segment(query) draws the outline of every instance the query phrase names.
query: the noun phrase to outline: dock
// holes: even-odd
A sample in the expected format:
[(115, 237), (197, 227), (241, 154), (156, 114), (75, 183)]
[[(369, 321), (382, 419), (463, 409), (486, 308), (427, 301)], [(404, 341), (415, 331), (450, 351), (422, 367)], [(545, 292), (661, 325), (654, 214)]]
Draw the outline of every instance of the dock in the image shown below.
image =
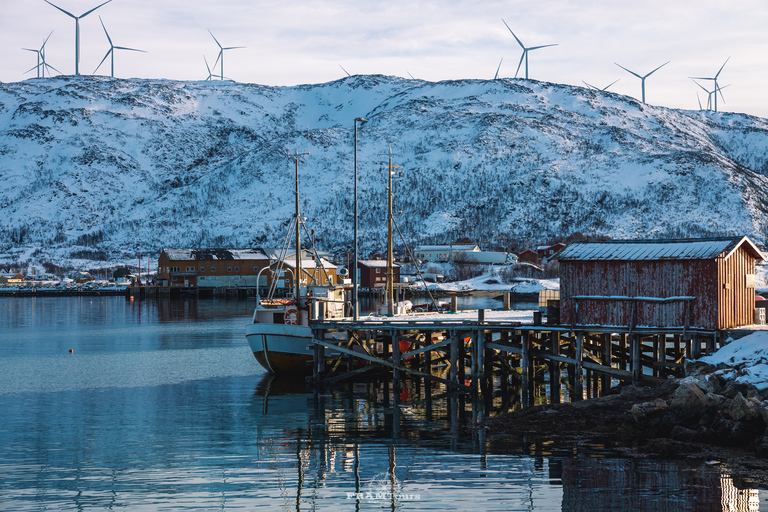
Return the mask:
[[(479, 310), (474, 312), (465, 312), (382, 317), (369, 316), (357, 320), (326, 320), (318, 316), (309, 322), (313, 332), (313, 364), (311, 382), (317, 386), (360, 378), (368, 372), (383, 370), (390, 374), (395, 388), (404, 377), (441, 382), (450, 390), (477, 395), (521, 386), (523, 405), (534, 399), (534, 391), (546, 382), (552, 402), (559, 402), (567, 394), (572, 401), (599, 396), (616, 381), (633, 382), (664, 379), (682, 374), (684, 358), (696, 358), (717, 348), (724, 334), (718, 331), (690, 328), (647, 328), (632, 326), (547, 325), (537, 311)], [(329, 337), (325, 333), (346, 331), (348, 341), (341, 343)]]

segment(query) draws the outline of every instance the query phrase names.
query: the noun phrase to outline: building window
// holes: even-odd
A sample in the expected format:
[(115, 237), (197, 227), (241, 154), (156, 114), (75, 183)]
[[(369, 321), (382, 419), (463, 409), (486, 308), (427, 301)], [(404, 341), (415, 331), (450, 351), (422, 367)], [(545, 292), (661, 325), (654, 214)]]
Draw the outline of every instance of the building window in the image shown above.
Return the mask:
[(235, 272), (239, 272), (240, 269), (239, 266), (235, 266)]
[(378, 268), (376, 268), (375, 271), (376, 274), (379, 274), (380, 273), (380, 269)]
[(200, 267), (200, 271), (201, 273), (205, 271), (205, 268), (204, 267)]
[(186, 272), (193, 272), (195, 271), (195, 267), (191, 266), (193, 267), (188, 266), (187, 268), (186, 266)]
[(227, 267), (227, 271), (230, 272), (232, 271), (232, 267)]
[(253, 269), (254, 272), (258, 272), (258, 267), (254, 266)]
[(180, 272), (180, 267), (171, 267), (171, 272)]

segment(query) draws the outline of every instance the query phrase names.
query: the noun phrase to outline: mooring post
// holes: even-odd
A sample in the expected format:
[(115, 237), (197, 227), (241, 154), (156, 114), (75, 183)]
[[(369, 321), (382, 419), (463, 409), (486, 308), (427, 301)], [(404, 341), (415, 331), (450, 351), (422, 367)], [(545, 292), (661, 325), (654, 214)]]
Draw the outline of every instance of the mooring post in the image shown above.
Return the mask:
[(642, 338), (637, 334), (633, 334), (630, 341), (631, 345), (632, 361), (631, 365), (632, 377), (633, 382), (639, 382), (642, 378), (642, 366), (641, 362), (642, 350)]
[(576, 362), (575, 366), (574, 393), (573, 401), (582, 400), (583, 398), (583, 334), (580, 330), (576, 335), (576, 343), (574, 357)]
[(693, 359), (698, 359), (701, 355), (701, 340), (700, 335), (696, 334), (692, 336), (691, 342), (693, 346), (692, 355)]

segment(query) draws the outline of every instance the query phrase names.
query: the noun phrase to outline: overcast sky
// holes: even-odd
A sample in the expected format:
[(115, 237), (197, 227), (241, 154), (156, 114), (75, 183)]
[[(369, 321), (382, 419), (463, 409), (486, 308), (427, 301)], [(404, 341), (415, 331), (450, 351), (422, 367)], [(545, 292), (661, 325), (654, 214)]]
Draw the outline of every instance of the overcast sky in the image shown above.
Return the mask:
[[(615, 65), (614, 61), (642, 76), (667, 61), (672, 61), (646, 80), (646, 102), (674, 108), (698, 109), (696, 92), (705, 105), (707, 95), (688, 78), (692, 76), (713, 77), (730, 56), (718, 80), (726, 100), (718, 102), (719, 109), (768, 117), (768, 3), (763, 0), (619, 0), (402, 1), (297, 0), (113, 0), (81, 20), (81, 74), (92, 74), (110, 46), (99, 21), (100, 15), (115, 45), (143, 49), (149, 53), (118, 51), (115, 58), (115, 76), (123, 78), (165, 78), (177, 80), (202, 80), (208, 76), (203, 58), (204, 54), (212, 66), (220, 50), (206, 30), (210, 29), (223, 46), (247, 46), (225, 53), (224, 75), (236, 81), (270, 85), (320, 84), (346, 76), (340, 65), (352, 74), (386, 74), (434, 81), (471, 78), (492, 79), (502, 58), (499, 77), (513, 77), (523, 51), (504, 25), (503, 18), (526, 46), (559, 44), (529, 53), (529, 73), (531, 79), (583, 86), (582, 80), (601, 88), (620, 78), (610, 91), (641, 98), (641, 81)], [(75, 21), (42, 0), (0, 0), (0, 82), (17, 82), (36, 76), (36, 72), (24, 73), (36, 64), (36, 55), (21, 48), (38, 48), (53, 29), (46, 47), (46, 61), (65, 74), (74, 74)], [(54, 0), (62, 8), (78, 16), (98, 5), (102, 0)], [(110, 74), (109, 58), (99, 70), (99, 74)], [(712, 82), (701, 82), (711, 90)]]

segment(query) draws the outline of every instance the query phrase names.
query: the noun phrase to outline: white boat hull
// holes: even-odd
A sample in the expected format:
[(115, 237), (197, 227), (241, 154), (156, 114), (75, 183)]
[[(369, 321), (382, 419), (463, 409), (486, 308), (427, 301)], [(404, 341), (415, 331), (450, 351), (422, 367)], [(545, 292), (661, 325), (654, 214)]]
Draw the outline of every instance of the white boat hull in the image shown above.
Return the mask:
[(311, 348), (312, 330), (307, 326), (298, 325), (253, 323), (246, 326), (246, 337), (250, 347), (256, 359), (267, 371), (277, 374), (293, 373), (298, 374), (309, 374), (312, 370), (313, 353)]

